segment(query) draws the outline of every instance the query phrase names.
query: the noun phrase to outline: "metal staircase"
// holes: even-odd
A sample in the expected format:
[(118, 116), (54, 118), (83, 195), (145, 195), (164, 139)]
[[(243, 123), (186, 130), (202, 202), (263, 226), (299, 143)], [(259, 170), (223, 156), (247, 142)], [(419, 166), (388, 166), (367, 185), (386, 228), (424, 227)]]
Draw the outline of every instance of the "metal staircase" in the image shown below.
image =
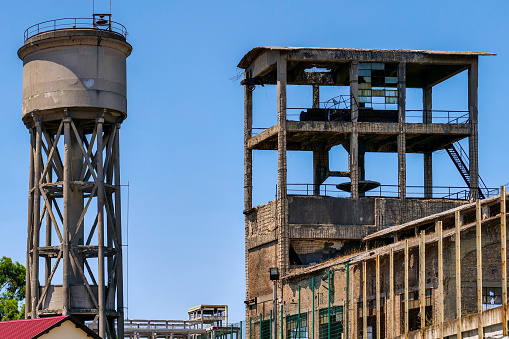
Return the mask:
[[(458, 142), (447, 145), (445, 149), (458, 170), (468, 187), (471, 187), (470, 174), (468, 166), (469, 159), (467, 154)], [(486, 196), (484, 192), (488, 193), (489, 191), (487, 187), (482, 179), (479, 174), (479, 183), (478, 194), (480, 199), (485, 199)]]

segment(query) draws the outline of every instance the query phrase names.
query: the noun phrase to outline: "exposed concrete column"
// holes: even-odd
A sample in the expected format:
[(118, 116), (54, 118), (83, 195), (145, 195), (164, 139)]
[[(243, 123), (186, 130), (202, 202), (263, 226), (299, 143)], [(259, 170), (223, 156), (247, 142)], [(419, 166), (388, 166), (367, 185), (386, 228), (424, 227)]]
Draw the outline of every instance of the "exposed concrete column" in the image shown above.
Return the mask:
[(357, 126), (358, 116), (358, 70), (359, 64), (357, 61), (353, 61), (350, 66), (350, 95), (352, 130), (350, 137), (349, 166), (351, 182), (351, 198), (358, 199), (359, 195), (358, 191), (359, 171), (358, 153), (359, 155)]
[[(106, 294), (105, 287), (105, 275), (104, 260), (105, 256), (104, 249), (104, 236), (105, 232), (104, 221), (104, 169), (103, 155), (102, 151), (96, 151), (97, 191), (97, 230), (98, 252), (97, 280), (98, 284), (98, 302), (99, 330), (98, 335), (105, 339), (107, 330), (106, 325), (105, 298)], [(97, 119), (97, 140), (96, 142), (97, 150), (103, 150), (103, 131), (104, 117), (101, 117)]]
[(63, 296), (62, 311), (62, 315), (67, 315), (70, 308), (69, 295), (70, 297), (70, 275), (69, 273), (71, 264), (70, 259), (69, 236), (70, 235), (69, 228), (70, 217), (69, 199), (71, 172), (70, 170), (71, 164), (72, 140), (71, 135), (71, 120), (67, 115), (67, 111), (63, 121), (64, 123), (64, 160), (63, 187), (63, 241), (62, 245), (63, 259), (63, 275), (62, 292)]
[[(252, 136), (252, 92), (247, 84), (244, 87), (244, 196), (245, 204), (244, 209), (248, 210), (252, 208), (252, 150), (247, 147), (247, 142)], [(247, 79), (247, 72), (245, 72), (244, 78)]]
[(431, 124), (432, 122), (432, 87), (426, 87), (424, 88), (423, 89), (423, 123), (426, 124)]
[(360, 181), (365, 180), (365, 148), (362, 142), (359, 143), (358, 163), (358, 175)]
[[(49, 213), (47, 213), (46, 216), (46, 229), (45, 233), (46, 237), (46, 246), (51, 246), (52, 244), (52, 227), (53, 227), (51, 219)], [(45, 260), (45, 286), (46, 286), (50, 284), (50, 279), (49, 281), (50, 275), (52, 270), (51, 259), (50, 257), (46, 257)], [(53, 176), (51, 171), (47, 171), (49, 172), (46, 175), (46, 182), (48, 183), (53, 182), (52, 180)], [(52, 202), (48, 202), (48, 205), (51, 210)]]
[(426, 316), (425, 312), (426, 300), (425, 296), (426, 286), (426, 264), (425, 235), (425, 231), (420, 231), (419, 254), (419, 295), (420, 317), (420, 327), (423, 329), (425, 326)]
[[(244, 87), (244, 210), (246, 211), (252, 208), (252, 195), (253, 191), (252, 182), (252, 170), (253, 166), (252, 161), (252, 157), (253, 151), (247, 147), (247, 142), (252, 136), (252, 92), (247, 84)], [(249, 252), (247, 249), (247, 244), (246, 242), (245, 251), (245, 272), (246, 294), (246, 300), (250, 299), (249, 292), (249, 259)], [(248, 239), (247, 214), (245, 217), (245, 239)], [(248, 70), (244, 74), (244, 79), (248, 79)], [(203, 309), (201, 315), (202, 322), (201, 325), (203, 329)], [(247, 315), (248, 309), (248, 305), (246, 304), (245, 310)]]
[(32, 297), (31, 296), (31, 274), (32, 262), (31, 258), (32, 254), (32, 233), (34, 229), (33, 227), (34, 193), (34, 183), (35, 179), (34, 172), (35, 172), (34, 167), (36, 149), (34, 132), (35, 133), (35, 128), (29, 129), (30, 137), (30, 159), (29, 182), (29, 192), (28, 211), (27, 242), (26, 265), (26, 280), (25, 285), (26, 289), (25, 300), (25, 319), (30, 318), (31, 314)]
[(313, 85), (313, 108), (319, 108), (319, 86), (317, 85)]
[(281, 275), (285, 275), (288, 269), (289, 263), (289, 255), (288, 257), (289, 247), (287, 213), (287, 156), (286, 131), (287, 127), (286, 120), (286, 103), (287, 67), (286, 53), (280, 53), (279, 59), (277, 63), (277, 89), (278, 111), (278, 214), (278, 218), (277, 223), (279, 236), (278, 243), (278, 264)]
[(32, 232), (33, 232), (31, 262), (32, 266), (30, 275), (31, 279), (31, 283), (30, 287), (31, 291), (30, 295), (32, 299), (27, 302), (31, 302), (31, 318), (34, 319), (38, 317), (37, 310), (37, 305), (39, 301), (39, 247), (40, 225), (40, 218), (41, 194), (40, 192), (42, 164), (42, 129), (40, 120), (36, 120), (35, 124), (36, 142), (34, 172), (35, 170), (34, 198)]
[[(424, 152), (424, 192), (425, 198), (433, 198), (433, 186), (432, 173), (433, 173), (432, 166), (432, 151)], [(423, 124), (432, 124), (432, 87), (427, 87), (423, 89)]]
[(327, 179), (329, 170), (329, 151), (325, 149), (313, 150), (313, 195), (320, 195), (320, 185)]
[(456, 328), (457, 338), (461, 338), (461, 329), (462, 307), (461, 288), (462, 284), (461, 279), (461, 232), (460, 234), (461, 220), (460, 211), (455, 211), (455, 256), (456, 262), (455, 269), (456, 305)]
[(502, 186), (500, 190), (500, 227), (501, 233), (500, 238), (501, 242), (501, 264), (502, 300), (502, 319), (506, 320), (502, 322), (503, 336), (508, 336), (509, 334), (507, 323), (508, 306), (507, 299), (507, 232), (506, 193), (505, 186)]
[(425, 152), (424, 155), (424, 192), (425, 198), (429, 199), (433, 197), (433, 187), (432, 172), (433, 174), (432, 165), (432, 152)]
[(350, 135), (350, 143), (349, 162), (350, 166), (349, 166), (351, 182), (351, 199), (358, 199), (359, 196), (358, 189), (359, 173), (358, 168), (358, 156), (359, 152), (358, 145), (358, 134), (356, 126), (354, 125), (352, 132)]
[[(358, 143), (358, 175), (359, 181), (363, 181), (366, 180), (365, 175), (365, 156), (367, 145), (365, 141), (361, 139)], [(365, 196), (365, 194), (363, 193), (359, 193), (359, 196)]]
[[(358, 158), (357, 162), (357, 166), (358, 172), (357, 170), (358, 181), (364, 181), (365, 179), (365, 161), (366, 143), (361, 140), (359, 141), (358, 139), (358, 152), (357, 156)], [(364, 197), (365, 193), (363, 192), (359, 192), (359, 197)]]
[[(78, 122), (73, 122), (76, 127), (78, 136), (74, 133), (70, 132), (70, 143), (66, 144), (69, 149), (69, 164), (69, 173), (67, 195), (64, 195), (64, 201), (66, 201), (67, 210), (66, 215), (68, 219), (67, 226), (68, 240), (75, 238), (69, 245), (71, 247), (77, 245), (84, 245), (84, 227), (78, 228), (77, 226), (84, 208), (84, 196), (82, 191), (73, 185), (69, 185), (69, 181), (80, 181), (83, 164), (83, 155), (81, 149), (83, 137), (84, 133)], [(69, 285), (80, 285), (84, 283), (79, 272), (83, 271), (84, 265), (83, 255), (75, 252), (74, 255), (75, 260), (70, 260)]]
[(406, 97), (406, 63), (403, 62), (398, 65), (398, 110), (399, 132), (397, 141), (398, 157), (398, 175), (399, 197), (401, 199), (405, 199), (406, 195), (406, 146), (405, 123)]
[(478, 164), (478, 63), (477, 60), (471, 64), (468, 70), (468, 96), (469, 116), (471, 131), (469, 138), (469, 160), (470, 182), (470, 194), (471, 200), (476, 200), (478, 197), (479, 177)]
[(482, 253), (482, 218), (481, 201), (477, 199), (476, 204), (476, 261), (477, 267), (476, 271), (477, 275), (477, 299), (478, 327), (478, 338), (484, 338), (483, 331), (484, 324), (483, 323), (483, 275), (482, 268), (483, 270)]
[(226, 306), (224, 319), (225, 323), (224, 326), (226, 326), (227, 328), (228, 324), (228, 306)]
[[(327, 179), (329, 170), (329, 154), (327, 149), (323, 148), (321, 149), (313, 150), (313, 195), (320, 195), (320, 185)], [(319, 108), (319, 85), (313, 85), (313, 108)]]
[(351, 116), (351, 120), (356, 123), (358, 119), (358, 73), (359, 65), (358, 61), (352, 61), (350, 65), (350, 96)]

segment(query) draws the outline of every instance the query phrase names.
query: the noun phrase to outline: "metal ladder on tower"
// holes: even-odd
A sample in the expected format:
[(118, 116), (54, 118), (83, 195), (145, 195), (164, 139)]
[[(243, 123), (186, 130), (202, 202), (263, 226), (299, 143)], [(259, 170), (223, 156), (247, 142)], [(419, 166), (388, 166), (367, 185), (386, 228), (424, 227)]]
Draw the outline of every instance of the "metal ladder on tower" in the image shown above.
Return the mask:
[[(453, 162), (460, 173), (466, 184), (470, 187), (470, 174), (469, 169), (466, 164), (469, 159), (467, 154), (458, 142), (445, 146), (445, 149)], [(488, 189), (479, 174), (479, 183), (478, 194), (480, 199), (485, 199), (485, 195), (484, 192), (488, 192)]]

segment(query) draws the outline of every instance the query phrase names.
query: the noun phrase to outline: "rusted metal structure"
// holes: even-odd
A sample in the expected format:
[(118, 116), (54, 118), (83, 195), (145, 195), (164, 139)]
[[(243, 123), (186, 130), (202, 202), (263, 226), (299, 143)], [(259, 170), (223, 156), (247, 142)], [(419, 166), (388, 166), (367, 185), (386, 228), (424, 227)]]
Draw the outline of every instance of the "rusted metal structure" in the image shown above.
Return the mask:
[[(246, 314), (249, 319), (270, 310), (273, 300), (268, 268), (278, 266), (284, 280), (297, 269), (313, 266), (330, 259), (401, 240), (403, 235), (395, 232), (392, 238), (378, 238), (373, 242), (366, 242), (367, 236), (377, 231), (451, 209), (472, 201), (498, 194), (498, 190), (488, 189), (479, 181), (477, 123), (478, 56), (494, 54), (479, 52), (461, 52), (320, 48), (256, 47), (244, 56), (237, 67), (244, 69), (244, 165), (244, 178), (246, 249)], [(263, 205), (253, 207), (253, 156), (255, 151), (278, 151), (277, 198)], [(468, 73), (468, 110), (452, 111), (445, 107), (432, 107), (432, 87), (464, 71)], [(256, 86), (277, 86), (276, 110), (277, 123), (254, 134), (253, 98)], [(398, 182), (395, 186), (366, 179), (365, 157), (371, 152), (397, 153)], [(432, 154), (439, 150), (446, 150), (467, 186), (455, 189), (433, 186)], [(313, 182), (301, 183), (287, 183), (287, 151), (312, 151)], [(423, 154), (423, 186), (408, 188), (406, 176), (406, 157), (408, 153)], [(308, 86), (311, 99), (307, 107), (292, 108), (287, 106), (287, 90), (288, 86)], [(348, 170), (332, 170), (329, 165), (330, 149), (341, 145), (348, 154)], [(422, 88), (422, 110), (407, 110), (407, 88)], [(320, 89), (326, 86), (338, 88), (338, 95), (332, 98), (321, 98)], [(327, 184), (326, 180), (332, 177), (348, 178), (346, 182)], [(456, 142), (468, 138), (468, 154)], [(279, 293), (283, 295), (285, 282), (279, 284)], [(279, 304), (292, 301), (279, 299)]]
[(92, 321), (91, 327), (97, 326), (100, 337), (112, 338), (123, 337), (123, 291), (119, 129), (127, 113), (126, 84), (126, 59), (133, 49), (126, 41), (126, 29), (108, 18), (92, 19), (61, 19), (34, 25), (25, 32), (25, 41), (17, 54), (23, 62), (23, 90), (22, 119), (30, 133), (30, 162), (28, 216), (26, 308), (26, 318), (33, 318), (60, 315), (73, 315), (83, 321)]

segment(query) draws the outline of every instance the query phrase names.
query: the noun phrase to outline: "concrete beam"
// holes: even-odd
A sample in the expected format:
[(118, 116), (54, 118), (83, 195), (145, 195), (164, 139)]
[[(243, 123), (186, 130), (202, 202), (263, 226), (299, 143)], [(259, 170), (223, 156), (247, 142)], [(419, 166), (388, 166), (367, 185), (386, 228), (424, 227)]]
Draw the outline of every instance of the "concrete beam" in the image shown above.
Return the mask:
[[(335, 136), (340, 137), (341, 140), (349, 136), (353, 129), (353, 123), (347, 122), (311, 122), (287, 121), (287, 150), (291, 147), (295, 133), (316, 133), (320, 135), (328, 134), (328, 140)], [(408, 123), (404, 127), (408, 138), (432, 136), (442, 136), (446, 137), (457, 136), (455, 140), (470, 136), (471, 134), (471, 126), (467, 124), (432, 124), (428, 125), (420, 124)], [(251, 138), (247, 142), (247, 149), (263, 149), (267, 150), (271, 149), (276, 150), (278, 128), (276, 124)], [(392, 123), (356, 123), (358, 135), (397, 135), (399, 132), (400, 125)], [(304, 150), (313, 151), (312, 147)], [(329, 147), (334, 146), (332, 143), (326, 146)], [(308, 135), (313, 138), (312, 134)]]
[(354, 60), (361, 62), (400, 62), (404, 60), (408, 63), (451, 65), (466, 65), (474, 58), (478, 56), (464, 55), (460, 55), (434, 54), (416, 51), (390, 50), (376, 50), (332, 49), (318, 49), (310, 48), (288, 52), (288, 60), (297, 61), (307, 61), (312, 60), (316, 62), (324, 61), (347, 62)]

